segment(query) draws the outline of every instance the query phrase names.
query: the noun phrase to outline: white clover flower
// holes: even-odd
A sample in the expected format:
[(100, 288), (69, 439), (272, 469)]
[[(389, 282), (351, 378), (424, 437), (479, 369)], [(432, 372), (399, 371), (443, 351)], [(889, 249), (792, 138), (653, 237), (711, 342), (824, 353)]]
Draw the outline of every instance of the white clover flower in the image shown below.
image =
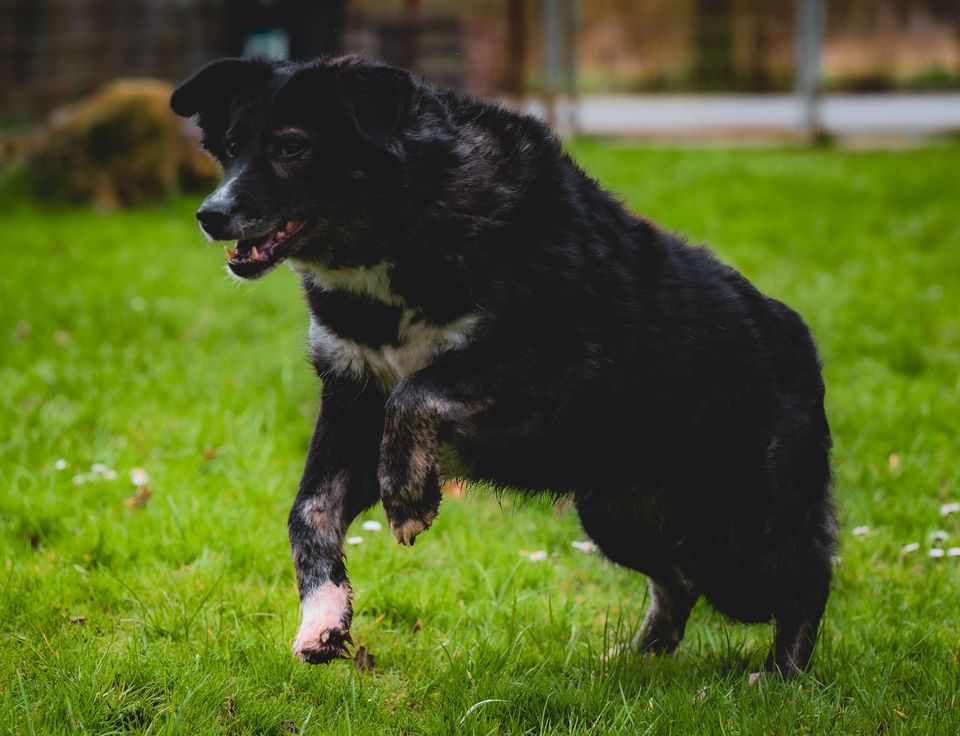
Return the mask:
[(547, 557), (547, 552), (543, 550), (537, 550), (533, 551), (521, 550), (520, 554), (525, 557), (530, 561), (537, 562), (545, 560)]
[(367, 520), (362, 523), (361, 528), (366, 531), (378, 532), (382, 530), (382, 524), (375, 520)]
[(83, 484), (87, 482), (87, 476), (83, 474), (77, 474), (73, 476), (72, 481), (73, 484), (78, 486)]
[(102, 463), (93, 463), (90, 469), (91, 473), (101, 475), (105, 473), (108, 469), (106, 465)]
[(960, 547), (952, 547), (947, 550), (947, 557), (960, 557)]
[(586, 541), (572, 541), (571, 546), (580, 551), (587, 553), (592, 552), (596, 550), (596, 546), (594, 542), (588, 540)]
[(353, 546), (361, 544), (363, 541), (363, 537), (357, 536), (351, 536), (346, 539), (346, 543)]
[(945, 551), (941, 548), (933, 548), (928, 551), (928, 556), (932, 558), (941, 558), (945, 556)]
[(68, 464), (65, 459), (58, 459), (54, 464), (55, 470), (63, 470), (67, 468)]
[(918, 551), (920, 547), (919, 543), (913, 542), (915, 543), (910, 543), (902, 547), (901, 553), (906, 554), (912, 553)]
[(960, 512), (960, 502), (953, 502), (942, 505), (940, 509), (940, 515), (945, 516)]
[(945, 541), (949, 538), (949, 533), (943, 530), (936, 530), (931, 535), (932, 540), (936, 543), (941, 543)]
[(864, 525), (862, 526), (858, 526), (852, 529), (852, 536), (866, 536), (870, 530), (869, 526)]
[(149, 477), (144, 469), (139, 467), (136, 467), (130, 470), (130, 478), (133, 485), (140, 487), (147, 485), (149, 481)]

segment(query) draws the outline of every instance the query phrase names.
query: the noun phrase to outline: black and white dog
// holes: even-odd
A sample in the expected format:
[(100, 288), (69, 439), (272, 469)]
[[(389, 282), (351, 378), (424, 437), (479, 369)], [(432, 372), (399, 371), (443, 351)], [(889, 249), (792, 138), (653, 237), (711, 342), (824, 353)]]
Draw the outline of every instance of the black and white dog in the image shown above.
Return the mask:
[(575, 165), (541, 122), (496, 106), (427, 87), (404, 71), (353, 56), (298, 64), (224, 58), (201, 69), (174, 92), (171, 108), (181, 116), (197, 116), (206, 149), (223, 163), (224, 181), (196, 212), (203, 231), (214, 240), (239, 240), (227, 250), (229, 271), (243, 279), (259, 278), (284, 260), (300, 275), (309, 308), (312, 359), (323, 382), (322, 405), (288, 527), (304, 616), (293, 651), (309, 663), (340, 657), (350, 639), (351, 593), (342, 553), (345, 530), (358, 513), (380, 500), (396, 538), (409, 545), (439, 513), (441, 479), (452, 474), (524, 492), (572, 495), (584, 528), (608, 558), (648, 575), (652, 602), (635, 646), (641, 651), (669, 652), (679, 644), (693, 604), (702, 594), (720, 611), (742, 622), (776, 621), (775, 647), (766, 667), (790, 677), (808, 664), (828, 595), (836, 530), (830, 495), (829, 435), (819, 360), (809, 329), (794, 311), (759, 292), (735, 270), (631, 213)]

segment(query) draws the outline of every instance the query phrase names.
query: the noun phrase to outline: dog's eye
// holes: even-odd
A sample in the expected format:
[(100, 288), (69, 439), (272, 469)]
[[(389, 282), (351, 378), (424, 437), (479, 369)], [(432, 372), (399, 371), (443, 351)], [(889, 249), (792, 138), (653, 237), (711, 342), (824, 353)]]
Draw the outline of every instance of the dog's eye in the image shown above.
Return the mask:
[(224, 145), (224, 149), (226, 154), (228, 158), (233, 158), (239, 151), (240, 146), (236, 138), (229, 137), (225, 140)]
[(289, 138), (278, 140), (276, 147), (276, 153), (279, 158), (284, 159), (291, 159), (299, 157), (305, 152), (307, 147), (305, 142), (299, 139)]

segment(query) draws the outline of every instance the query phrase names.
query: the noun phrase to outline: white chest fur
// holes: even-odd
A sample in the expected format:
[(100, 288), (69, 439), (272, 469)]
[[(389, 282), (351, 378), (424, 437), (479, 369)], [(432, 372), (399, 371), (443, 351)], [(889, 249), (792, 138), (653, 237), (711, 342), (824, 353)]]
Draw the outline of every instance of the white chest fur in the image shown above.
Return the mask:
[(425, 367), (436, 356), (448, 350), (465, 347), (469, 341), (470, 332), (477, 320), (476, 315), (467, 315), (447, 325), (438, 326), (412, 321), (413, 312), (405, 311), (401, 320), (398, 344), (373, 347), (340, 337), (311, 317), (309, 336), (311, 347), (314, 351), (325, 356), (334, 372), (351, 375), (361, 380), (372, 376), (389, 390), (401, 379)]
[(450, 323), (443, 325), (431, 324), (417, 318), (416, 311), (406, 308), (402, 300), (390, 291), (386, 264), (364, 269), (348, 269), (330, 272), (318, 271), (305, 262), (292, 263), (295, 270), (326, 290), (345, 290), (363, 294), (388, 304), (404, 307), (398, 329), (397, 343), (373, 347), (338, 335), (311, 315), (309, 333), (311, 349), (328, 360), (331, 371), (352, 376), (360, 380), (375, 379), (389, 391), (401, 379), (425, 367), (437, 356), (446, 351), (466, 347), (479, 318), (474, 314), (465, 315)]

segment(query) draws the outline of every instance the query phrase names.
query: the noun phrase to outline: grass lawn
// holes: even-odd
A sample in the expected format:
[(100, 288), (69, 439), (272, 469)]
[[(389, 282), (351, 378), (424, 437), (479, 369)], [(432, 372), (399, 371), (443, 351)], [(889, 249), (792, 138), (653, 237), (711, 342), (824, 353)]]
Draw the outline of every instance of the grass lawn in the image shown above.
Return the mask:
[[(260, 283), (239, 286), (224, 276), (222, 251), (204, 245), (192, 218), (196, 201), (183, 199), (154, 209), (109, 215), (7, 201), (0, 227), (0, 732), (371, 733), (667, 733), (954, 734), (960, 732), (960, 557), (931, 558), (934, 531), (947, 532), (943, 548), (960, 546), (960, 513), (941, 516), (941, 505), (960, 499), (960, 145), (896, 152), (656, 149), (581, 141), (572, 147), (583, 166), (642, 213), (713, 248), (766, 292), (796, 307), (813, 327), (824, 356), (843, 536), (834, 587), (811, 672), (797, 682), (746, 684), (767, 653), (773, 627), (732, 624), (700, 603), (675, 657), (649, 658), (605, 653), (630, 637), (646, 606), (645, 580), (570, 545), (584, 536), (573, 513), (472, 489), (464, 498), (447, 497), (435, 526), (412, 549), (396, 546), (389, 533), (361, 530), (362, 519), (383, 519), (379, 507), (357, 521), (347, 559), (356, 591), (354, 640), (375, 655), (375, 669), (359, 672), (347, 662), (312, 668), (291, 658), (299, 608), (284, 528), (316, 412), (318, 386), (305, 358), (306, 315), (293, 274), (284, 268)], [(152, 494), (132, 505), (134, 467), (146, 469)], [(118, 478), (88, 478), (93, 463), (104, 463)], [(538, 562), (521, 553), (543, 550)]]

